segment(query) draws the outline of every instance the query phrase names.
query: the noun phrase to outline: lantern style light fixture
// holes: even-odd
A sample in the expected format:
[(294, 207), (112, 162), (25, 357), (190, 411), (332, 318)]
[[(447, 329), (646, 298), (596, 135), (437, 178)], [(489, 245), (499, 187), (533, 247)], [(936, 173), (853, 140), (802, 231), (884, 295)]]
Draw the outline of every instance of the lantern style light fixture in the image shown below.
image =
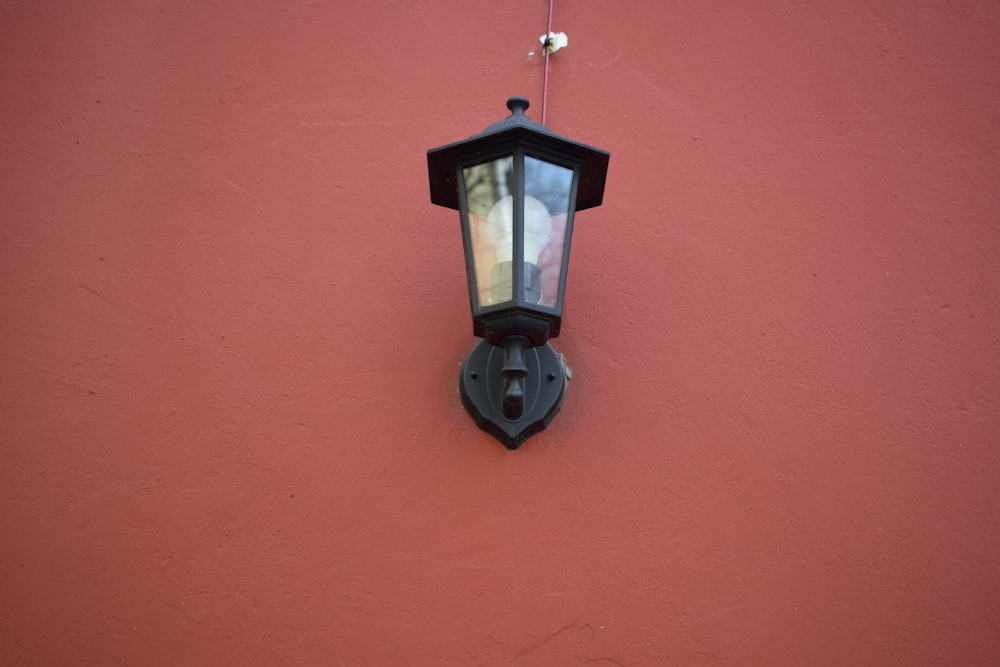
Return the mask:
[(470, 138), (427, 151), (431, 202), (460, 212), (474, 335), (482, 337), (463, 363), (458, 387), (464, 406), (480, 427), (498, 438), (509, 449), (516, 449), (529, 437), (545, 428), (562, 406), (569, 372), (564, 360), (547, 342), (560, 334), (574, 212), (602, 204), (610, 153), (560, 136), (524, 115), (530, 104), (524, 97), (511, 97), (506, 103), (512, 115)]

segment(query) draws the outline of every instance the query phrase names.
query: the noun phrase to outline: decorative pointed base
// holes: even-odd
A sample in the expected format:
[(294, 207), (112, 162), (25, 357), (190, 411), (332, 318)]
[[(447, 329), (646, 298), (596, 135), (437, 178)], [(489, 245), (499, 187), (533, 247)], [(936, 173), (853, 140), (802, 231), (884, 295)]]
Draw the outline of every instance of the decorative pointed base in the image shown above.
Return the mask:
[(464, 405), (479, 427), (496, 437), (509, 449), (516, 449), (527, 439), (545, 428), (561, 408), (565, 395), (568, 373), (563, 357), (547, 343), (541, 346), (524, 349), (521, 353), (527, 373), (521, 382), (523, 391), (523, 407), (517, 420), (506, 417), (504, 408), (505, 380), (503, 374), (506, 365), (505, 349), (480, 340), (463, 363), (459, 380), (459, 391)]

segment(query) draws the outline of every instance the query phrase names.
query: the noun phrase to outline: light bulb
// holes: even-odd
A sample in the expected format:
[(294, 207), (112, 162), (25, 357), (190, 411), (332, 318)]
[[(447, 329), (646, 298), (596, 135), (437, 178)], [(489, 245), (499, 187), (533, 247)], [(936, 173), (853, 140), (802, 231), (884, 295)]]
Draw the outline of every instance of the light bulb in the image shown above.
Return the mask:
[[(538, 264), (540, 254), (549, 241), (552, 231), (551, 215), (546, 207), (536, 198), (525, 195), (524, 200), (524, 261), (534, 265)], [(488, 214), (486, 228), (488, 238), (495, 250), (498, 263), (512, 261), (513, 247), (513, 197), (509, 195), (500, 199), (491, 209)]]
[[(486, 223), (486, 236), (495, 249), (497, 264), (490, 270), (490, 281), (489, 298), (491, 303), (502, 303), (513, 299), (512, 283), (513, 273), (513, 196), (507, 196), (500, 199), (489, 211)], [(523, 298), (532, 303), (538, 303), (541, 295), (541, 272), (538, 266), (539, 256), (551, 237), (552, 229), (551, 215), (545, 206), (535, 197), (524, 196), (523, 234)]]

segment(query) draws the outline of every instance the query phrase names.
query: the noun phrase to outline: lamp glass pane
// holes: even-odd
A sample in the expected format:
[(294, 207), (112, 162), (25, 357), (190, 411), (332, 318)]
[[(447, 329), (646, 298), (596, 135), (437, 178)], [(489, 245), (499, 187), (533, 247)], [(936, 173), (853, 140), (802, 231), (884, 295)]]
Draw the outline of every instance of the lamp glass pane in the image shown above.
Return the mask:
[(468, 210), (468, 229), (475, 284), (469, 287), (477, 297), (479, 308), (486, 308), (509, 302), (513, 299), (511, 268), (513, 253), (512, 198), (514, 186), (513, 156), (505, 157), (462, 169)]
[(524, 251), (526, 267), (524, 284), (525, 300), (545, 307), (556, 308), (558, 304), (559, 290), (566, 239), (567, 226), (574, 173), (571, 169), (529, 156), (524, 157), (525, 178)]

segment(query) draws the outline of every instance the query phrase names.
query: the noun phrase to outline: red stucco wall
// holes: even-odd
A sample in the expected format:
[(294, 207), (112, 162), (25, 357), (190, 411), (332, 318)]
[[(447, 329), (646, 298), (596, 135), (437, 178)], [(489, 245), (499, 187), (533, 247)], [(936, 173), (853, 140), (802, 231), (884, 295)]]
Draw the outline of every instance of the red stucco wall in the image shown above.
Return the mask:
[(1000, 151), (1000, 5), (993, 1), (697, 2), (555, 0), (555, 27), (571, 40), (552, 62), (548, 123), (555, 131), (612, 151), (605, 205), (577, 218), (563, 335), (554, 343), (575, 369), (565, 409), (549, 429), (512, 453), (473, 426), (455, 394), (458, 363), (472, 344), (457, 217), (428, 203), (425, 151), (498, 121), (512, 93), (540, 100), (545, 1), (469, 2), (162, 1), (0, 3), (0, 371), (0, 665), (188, 665), (1000, 665), (1000, 360)]

